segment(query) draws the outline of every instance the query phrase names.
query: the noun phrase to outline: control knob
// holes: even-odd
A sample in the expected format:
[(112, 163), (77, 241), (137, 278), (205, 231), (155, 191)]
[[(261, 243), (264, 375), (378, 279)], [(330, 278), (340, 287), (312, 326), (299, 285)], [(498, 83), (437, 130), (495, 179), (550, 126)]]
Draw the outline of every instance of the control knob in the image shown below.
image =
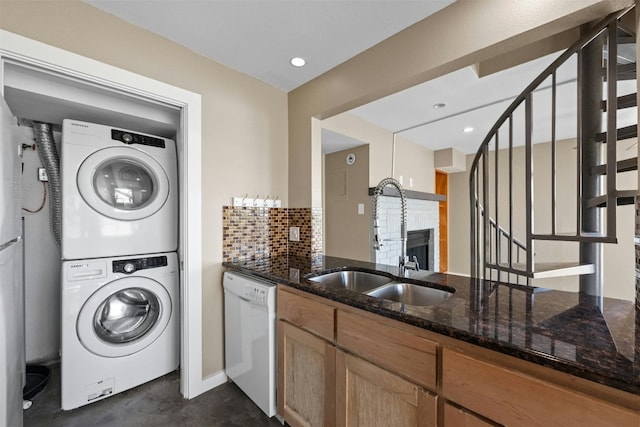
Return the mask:
[(134, 263), (126, 263), (123, 267), (123, 269), (125, 273), (129, 274), (133, 273), (136, 269), (136, 267)]

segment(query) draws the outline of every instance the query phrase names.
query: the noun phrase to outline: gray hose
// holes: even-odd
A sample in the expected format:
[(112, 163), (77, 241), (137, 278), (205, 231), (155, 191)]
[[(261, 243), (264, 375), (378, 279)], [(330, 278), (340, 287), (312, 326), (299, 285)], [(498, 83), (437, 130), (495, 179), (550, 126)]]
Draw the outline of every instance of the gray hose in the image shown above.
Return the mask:
[(56, 147), (51, 124), (37, 122), (33, 122), (33, 128), (35, 133), (35, 137), (40, 159), (46, 170), (48, 180), (49, 194), (50, 226), (56, 243), (60, 246), (61, 238), (61, 184), (59, 156)]

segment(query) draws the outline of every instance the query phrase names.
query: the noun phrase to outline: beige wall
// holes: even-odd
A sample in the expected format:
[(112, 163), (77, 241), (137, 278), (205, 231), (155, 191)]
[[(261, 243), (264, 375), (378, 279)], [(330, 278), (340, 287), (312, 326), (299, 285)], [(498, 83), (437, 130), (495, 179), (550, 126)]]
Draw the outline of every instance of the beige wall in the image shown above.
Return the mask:
[[(324, 159), (325, 169), (325, 204), (324, 209), (325, 231), (324, 238), (326, 255), (369, 261), (370, 255), (369, 235), (370, 231), (371, 208), (368, 194), (369, 180), (369, 144), (325, 155)], [(348, 153), (354, 153), (357, 161), (352, 165), (347, 165), (345, 159)], [(358, 214), (358, 204), (363, 204), (364, 214)]]
[[(435, 186), (434, 152), (399, 136), (396, 138), (394, 155), (393, 133), (361, 118), (346, 112), (321, 121), (321, 126), (334, 132), (353, 138), (368, 144), (357, 149), (367, 153), (366, 160), (358, 155), (358, 165), (354, 168), (345, 168), (344, 156), (352, 149), (324, 156), (323, 206), (324, 210), (324, 232), (325, 254), (335, 256), (368, 261), (370, 257), (371, 214), (370, 202), (367, 191), (368, 187), (374, 187), (384, 178), (392, 176), (397, 179), (402, 179), (404, 189), (433, 193)], [(350, 192), (348, 198), (341, 198), (331, 194), (332, 170), (336, 169), (349, 171), (348, 184)], [(357, 215), (356, 203), (365, 203), (365, 215)]]
[(402, 182), (403, 187), (408, 190), (434, 193), (435, 185), (434, 151), (398, 136), (396, 139), (394, 177)]
[[(635, 299), (634, 273), (635, 269), (633, 241), (635, 217), (634, 205), (617, 207), (618, 244), (607, 244), (603, 245), (605, 296), (629, 300)], [(469, 172), (449, 174), (449, 225), (449, 273), (469, 274), (470, 248)], [(557, 148), (557, 231), (576, 234), (576, 192), (575, 139), (558, 141)], [(551, 166), (550, 161), (551, 143), (535, 144), (533, 151), (534, 169), (534, 232), (544, 234), (551, 233)], [(524, 147), (516, 147), (513, 153), (514, 164), (513, 199), (514, 212), (513, 221), (514, 237), (524, 242), (525, 236), (524, 172), (525, 168)], [(535, 241), (535, 262), (578, 262), (578, 244), (571, 242), (557, 242)], [(501, 207), (498, 213), (500, 224), (508, 230), (504, 221), (508, 218), (508, 149), (499, 150), (499, 198)], [(576, 276), (560, 278), (535, 280), (533, 285), (573, 291), (578, 291), (578, 280)], [(633, 189), (636, 183), (636, 172), (618, 173), (617, 186), (621, 189)], [(619, 144), (618, 159), (637, 156), (637, 148), (630, 139)], [(467, 171), (470, 168), (474, 155), (468, 155), (467, 160)], [(489, 164), (492, 171), (494, 162), (492, 151)], [(491, 201), (495, 192), (491, 191)], [(494, 210), (490, 215), (495, 218)]]
[(193, 191), (202, 191), (203, 273), (203, 377), (223, 369), (223, 295), (221, 282), (222, 268), (222, 206), (230, 204), (231, 198), (243, 194), (278, 195), (287, 207), (287, 95), (270, 86), (216, 63), (151, 33), (138, 28), (79, 1), (3, 1), (0, 5), (0, 27), (5, 30), (192, 91), (202, 95), (202, 188)]
[(392, 170), (393, 144), (393, 136), (391, 132), (359, 117), (349, 113), (344, 113), (321, 121), (321, 127), (352, 138), (369, 145), (369, 167), (368, 186), (372, 187), (376, 185), (382, 178), (391, 176)]
[[(383, 178), (392, 177), (399, 179), (403, 176), (403, 186), (407, 189), (433, 193), (435, 186), (434, 155), (433, 151), (417, 144), (399, 135), (396, 138), (394, 154), (394, 140), (393, 133), (357, 116), (346, 112), (321, 121), (321, 126), (334, 132), (339, 133), (369, 144), (369, 187), (375, 187)], [(410, 178), (412, 178), (413, 186), (410, 186)]]
[(633, 0), (527, 0), (515, 1), (493, 0), (459, 0), (443, 10), (395, 35), (304, 85), (289, 93), (289, 200), (292, 207), (321, 206), (321, 173), (314, 174), (309, 171), (320, 170), (321, 156), (318, 143), (312, 139), (311, 118), (324, 119), (463, 67), (500, 55), (606, 15), (625, 6), (633, 4)]

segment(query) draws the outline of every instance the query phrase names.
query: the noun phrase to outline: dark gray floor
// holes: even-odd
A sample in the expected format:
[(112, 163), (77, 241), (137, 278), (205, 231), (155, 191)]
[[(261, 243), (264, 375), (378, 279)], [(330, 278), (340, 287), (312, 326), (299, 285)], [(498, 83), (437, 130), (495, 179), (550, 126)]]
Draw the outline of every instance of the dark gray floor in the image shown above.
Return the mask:
[(45, 389), (32, 399), (33, 403), (32, 407), (24, 412), (24, 427), (103, 427), (186, 426), (236, 426), (241, 427), (282, 426), (275, 418), (269, 419), (234, 383), (227, 383), (191, 400), (184, 400), (179, 391), (179, 372), (175, 372), (135, 388), (74, 410), (64, 412), (60, 408), (60, 369), (58, 364), (51, 366), (51, 377)]

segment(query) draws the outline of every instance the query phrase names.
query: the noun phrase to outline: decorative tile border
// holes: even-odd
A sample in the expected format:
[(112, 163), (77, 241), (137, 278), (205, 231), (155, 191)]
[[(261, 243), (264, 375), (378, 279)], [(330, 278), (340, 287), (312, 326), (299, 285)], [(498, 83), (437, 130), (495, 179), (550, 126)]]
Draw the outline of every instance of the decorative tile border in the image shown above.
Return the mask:
[[(307, 258), (323, 253), (322, 233), (322, 208), (268, 208), (223, 206), (223, 261), (228, 262), (233, 262), (264, 259), (287, 254)], [(300, 227), (300, 240), (296, 242), (288, 242), (288, 233), (290, 225)]]

